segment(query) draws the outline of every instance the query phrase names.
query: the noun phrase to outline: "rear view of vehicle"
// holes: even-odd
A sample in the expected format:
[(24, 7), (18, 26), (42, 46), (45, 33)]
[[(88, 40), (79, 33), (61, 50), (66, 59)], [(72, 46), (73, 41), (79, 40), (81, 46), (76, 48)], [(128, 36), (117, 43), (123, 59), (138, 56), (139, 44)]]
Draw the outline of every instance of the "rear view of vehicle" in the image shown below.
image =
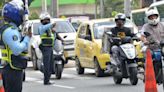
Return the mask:
[[(51, 22), (56, 22), (56, 27), (55, 29), (56, 31), (59, 35), (64, 41), (63, 43), (64, 47), (64, 52), (63, 52), (65, 60), (66, 60), (67, 63), (68, 61), (68, 60), (73, 58), (75, 54), (74, 51), (74, 43), (76, 32), (72, 26), (67, 20), (61, 19), (52, 19)], [(32, 21), (28, 22), (32, 24), (32, 30), (33, 36), (32, 36), (30, 44), (29, 49), (28, 48), (31, 58), (31, 59), (33, 63), (33, 67), (36, 71), (38, 68), (38, 62), (41, 61), (42, 57), (42, 54), (39, 48), (39, 46), (41, 42), (40, 36), (38, 32), (38, 27), (41, 25), (40, 20), (30, 20)]]
[(64, 41), (64, 56), (67, 64), (68, 60), (75, 58), (73, 57), (75, 57), (75, 53), (74, 49), (75, 47), (74, 46), (75, 44), (76, 32), (73, 27), (68, 21), (54, 20), (56, 23), (56, 31), (59, 35)]

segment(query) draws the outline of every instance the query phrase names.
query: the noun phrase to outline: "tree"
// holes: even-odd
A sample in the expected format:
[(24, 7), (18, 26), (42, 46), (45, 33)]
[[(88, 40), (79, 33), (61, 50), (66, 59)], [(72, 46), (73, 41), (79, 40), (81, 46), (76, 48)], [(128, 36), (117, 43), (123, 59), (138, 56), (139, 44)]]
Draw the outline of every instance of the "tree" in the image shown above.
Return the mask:
[[(104, 0), (104, 9), (105, 13), (104, 11), (105, 15), (104, 17), (113, 17), (118, 13), (124, 13), (124, 0)], [(132, 3), (131, 7), (132, 5), (132, 9), (136, 9), (140, 8), (140, 0), (132, 0), (131, 5)], [(96, 0), (96, 1), (98, 5), (99, 7), (100, 5), (100, 0)]]
[(5, 2), (5, 0), (1, 0), (0, 3), (0, 8), (2, 8)]
[(140, 1), (141, 0), (132, 0), (132, 9), (136, 9), (141, 8)]
[(117, 14), (116, 13), (122, 12), (123, 14), (124, 10), (124, 0), (104, 0), (105, 12), (105, 17), (113, 17)]

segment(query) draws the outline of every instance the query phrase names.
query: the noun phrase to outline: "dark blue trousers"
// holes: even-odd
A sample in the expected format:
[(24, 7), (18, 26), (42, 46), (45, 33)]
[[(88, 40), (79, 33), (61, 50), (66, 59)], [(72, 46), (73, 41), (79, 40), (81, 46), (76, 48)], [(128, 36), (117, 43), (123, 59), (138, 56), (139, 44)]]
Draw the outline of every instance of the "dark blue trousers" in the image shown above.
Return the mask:
[(42, 46), (41, 49), (43, 55), (43, 59), (44, 71), (44, 83), (48, 83), (50, 79), (53, 67), (53, 58), (52, 60), (53, 56), (53, 48), (51, 47), (46, 47)]
[(11, 69), (11, 66), (10, 68), (9, 64), (5, 66), (2, 73), (3, 80), (3, 84), (5, 89), (5, 92), (22, 92), (22, 84), (23, 80), (22, 82), (23, 78), (23, 71), (21, 70), (17, 70)]

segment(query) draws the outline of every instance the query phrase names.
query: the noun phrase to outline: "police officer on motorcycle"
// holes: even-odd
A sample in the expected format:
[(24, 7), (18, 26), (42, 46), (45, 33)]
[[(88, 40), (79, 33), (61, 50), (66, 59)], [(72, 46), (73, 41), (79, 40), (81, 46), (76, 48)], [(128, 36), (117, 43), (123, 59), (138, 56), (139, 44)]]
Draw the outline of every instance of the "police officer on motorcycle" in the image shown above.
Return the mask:
[[(2, 57), (2, 61), (4, 61), (5, 62), (2, 75), (3, 79), (3, 83), (5, 90), (5, 92), (21, 92), (22, 90), (23, 71), (27, 66), (27, 58), (26, 55), (28, 54), (23, 52), (27, 50), (31, 35), (30, 31), (29, 33), (28, 31), (24, 37), (23, 37), (20, 32), (20, 29), (18, 28), (23, 22), (23, 18), (25, 14), (28, 14), (23, 6), (25, 6), (23, 1), (21, 0), (12, 0), (4, 5), (2, 12), (2, 17), (3, 15), (4, 20), (0, 20), (3, 21), (0, 25), (0, 46)], [(29, 4), (30, 3), (32, 2), (29, 0)]]
[(44, 69), (43, 67), (44, 77), (44, 85), (49, 85), (51, 84), (49, 80), (50, 80), (51, 75), (53, 67), (53, 50), (54, 40), (54, 36), (52, 30), (52, 28), (56, 25), (55, 23), (51, 24), (50, 21), (51, 23), (50, 19), (51, 19), (50, 15), (46, 12), (42, 12), (44, 13), (41, 13), (40, 17), (41, 23), (42, 24), (39, 28), (40, 38), (41, 38), (41, 42), (40, 46), (39, 46), (43, 55), (43, 63)]
[[(159, 84), (162, 83), (162, 63), (161, 58), (157, 57), (158, 56), (162, 57), (161, 56), (160, 43), (164, 38), (164, 26), (160, 21), (160, 17), (157, 9), (150, 9), (145, 12), (148, 22), (149, 23), (144, 24), (141, 31), (141, 40), (143, 41), (144, 45), (148, 45), (150, 50), (151, 50), (153, 61), (154, 69), (156, 77), (157, 84), (158, 82)], [(144, 52), (147, 50), (145, 49), (141, 50)]]
[[(112, 28), (111, 30), (112, 34), (114, 34), (116, 36), (123, 37), (127, 36), (131, 36), (134, 34), (132, 34), (130, 29), (126, 27), (124, 27), (125, 21), (126, 21), (126, 17), (125, 14), (120, 13), (116, 15), (115, 18), (116, 27)], [(116, 64), (119, 66), (121, 62), (120, 61), (118, 57), (119, 57), (119, 47), (117, 45), (113, 45), (111, 48), (111, 54)]]

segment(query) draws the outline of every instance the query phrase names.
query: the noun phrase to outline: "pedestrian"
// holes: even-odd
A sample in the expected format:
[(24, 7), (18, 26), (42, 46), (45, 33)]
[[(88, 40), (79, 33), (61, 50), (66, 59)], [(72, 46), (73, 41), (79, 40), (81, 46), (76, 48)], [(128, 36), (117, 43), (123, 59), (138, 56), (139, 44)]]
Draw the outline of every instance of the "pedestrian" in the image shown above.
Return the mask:
[(23, 71), (27, 66), (27, 58), (25, 53), (23, 52), (27, 50), (31, 35), (31, 33), (27, 32), (25, 36), (23, 38), (20, 32), (19, 26), (23, 23), (23, 18), (25, 14), (28, 14), (27, 10), (25, 10), (24, 6), (25, 6), (24, 2), (21, 0), (12, 0), (4, 5), (2, 12), (3, 19), (0, 25), (0, 48), (2, 52), (2, 61), (6, 61), (6, 63), (4, 66), (2, 75), (3, 79), (3, 83), (5, 91), (6, 92), (22, 92), (22, 87)]
[(41, 40), (41, 43), (39, 47), (42, 53), (43, 57), (43, 65), (44, 81), (43, 80), (44, 85), (50, 85), (51, 83), (50, 84), (50, 79), (53, 67), (53, 50), (54, 40), (54, 36), (52, 30), (52, 28), (56, 25), (55, 23), (51, 24), (50, 22), (51, 18), (49, 14), (47, 12), (43, 12), (43, 14), (42, 12), (40, 16), (41, 24), (42, 24), (39, 28), (39, 32)]

